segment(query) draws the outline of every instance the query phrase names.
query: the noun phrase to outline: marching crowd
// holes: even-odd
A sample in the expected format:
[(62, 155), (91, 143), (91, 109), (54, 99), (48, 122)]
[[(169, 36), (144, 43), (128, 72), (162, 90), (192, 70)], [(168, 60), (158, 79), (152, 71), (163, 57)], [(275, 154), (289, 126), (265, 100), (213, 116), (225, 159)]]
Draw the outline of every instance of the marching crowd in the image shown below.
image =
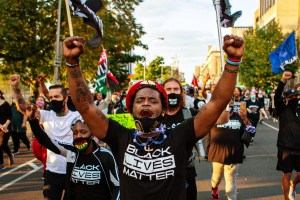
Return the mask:
[[(15, 156), (19, 154), (20, 140), (42, 162), (44, 183), (43, 194), (45, 199), (120, 199), (124, 200), (143, 199), (162, 199), (197, 200), (195, 157), (194, 153), (197, 141), (206, 137), (206, 159), (212, 163), (211, 190), (213, 199), (220, 199), (218, 187), (223, 177), (225, 181), (225, 190), (227, 199), (237, 199), (237, 177), (239, 165), (243, 163), (244, 147), (248, 147), (254, 140), (257, 125), (270, 116), (274, 122), (279, 121), (277, 170), (282, 171), (282, 191), (285, 199), (296, 199), (295, 187), (300, 181), (300, 85), (284, 90), (285, 83), (293, 76), (291, 72), (285, 71), (276, 89), (269, 92), (254, 87), (241, 89), (235, 85), (239, 66), (244, 52), (244, 43), (241, 38), (232, 35), (224, 37), (224, 50), (228, 56), (223, 73), (217, 84), (205, 85), (211, 77), (207, 74), (201, 87), (183, 86), (175, 77), (170, 77), (161, 84), (148, 80), (140, 81), (120, 92), (91, 93), (81, 72), (79, 59), (84, 50), (85, 40), (80, 37), (70, 37), (65, 40), (63, 53), (65, 57), (69, 88), (59, 85), (52, 85), (47, 89), (42, 74), (36, 78), (43, 93), (26, 102), (20, 90), (20, 75), (12, 75), (10, 79), (13, 90), (13, 104), (8, 104), (0, 90), (0, 171), (5, 169), (3, 151), (8, 155), (9, 165), (13, 165)], [(108, 114), (119, 114), (127, 113), (132, 115), (136, 128), (126, 128), (108, 117)], [(26, 123), (30, 124), (33, 140), (31, 144), (26, 134)], [(8, 144), (11, 134), (13, 143), (13, 153)], [(292, 180), (292, 173), (295, 169), (297, 175)], [(103, 147), (102, 142), (109, 146)]]

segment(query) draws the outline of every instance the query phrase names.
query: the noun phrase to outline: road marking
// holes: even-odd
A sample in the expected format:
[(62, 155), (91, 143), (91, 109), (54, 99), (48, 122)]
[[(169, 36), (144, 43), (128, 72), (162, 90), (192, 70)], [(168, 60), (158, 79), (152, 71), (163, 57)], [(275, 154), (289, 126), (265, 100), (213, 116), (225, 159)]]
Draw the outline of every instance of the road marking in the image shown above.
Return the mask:
[[(27, 165), (30, 165), (32, 167), (29, 163), (32, 163), (38, 159), (35, 158), (31, 160), (16, 167), (0, 175), (0, 178), (4, 177), (4, 176), (13, 172)], [(35, 169), (34, 166), (33, 169)]]
[(271, 125), (264, 122), (262, 122), (263, 124), (277, 131), (279, 131), (279, 129)]
[(200, 156), (203, 157), (205, 156), (205, 153), (202, 140), (204, 139), (202, 139), (197, 142)]
[(30, 175), (38, 170), (42, 168), (42, 166), (41, 166), (36, 169), (30, 171), (25, 174), (24, 174), (16, 179), (6, 184), (1, 187), (0, 186), (0, 191), (1, 191), (13, 184), (21, 180)]

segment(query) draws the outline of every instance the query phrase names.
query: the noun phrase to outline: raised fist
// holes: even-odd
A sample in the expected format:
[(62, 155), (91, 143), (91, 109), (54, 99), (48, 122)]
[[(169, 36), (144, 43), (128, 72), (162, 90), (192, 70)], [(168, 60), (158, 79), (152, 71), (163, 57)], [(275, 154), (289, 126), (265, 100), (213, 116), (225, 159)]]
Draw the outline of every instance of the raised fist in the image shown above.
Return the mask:
[(10, 77), (11, 86), (14, 88), (18, 88), (20, 83), (20, 76), (16, 74), (12, 75)]
[(242, 38), (234, 35), (226, 35), (225, 37), (224, 35), (224, 40), (223, 49), (228, 56), (229, 57), (236, 60), (240, 60), (244, 53), (244, 42)]

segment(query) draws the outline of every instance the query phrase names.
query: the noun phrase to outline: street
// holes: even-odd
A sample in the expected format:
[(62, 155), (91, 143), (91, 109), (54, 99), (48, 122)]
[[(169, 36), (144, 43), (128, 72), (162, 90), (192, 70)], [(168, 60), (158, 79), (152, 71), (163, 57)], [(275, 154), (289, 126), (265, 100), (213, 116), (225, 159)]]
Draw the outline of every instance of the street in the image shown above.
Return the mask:
[[(271, 120), (267, 120), (258, 125), (257, 133), (253, 144), (249, 146), (249, 148), (245, 150), (246, 159), (244, 159), (244, 163), (240, 165), (238, 179), (238, 199), (254, 199), (277, 200), (284, 199), (281, 190), (281, 172), (275, 170), (277, 161), (276, 154), (277, 153), (276, 144), (278, 128), (278, 122), (272, 122)], [(1, 199), (20, 200), (43, 199), (42, 190), (43, 184), (41, 163), (35, 159), (31, 151), (26, 150), (25, 146), (22, 146), (20, 154), (16, 155), (15, 160), (15, 164), (0, 172), (0, 195)], [(211, 171), (211, 163), (207, 162), (203, 157), (200, 157), (200, 163), (196, 161), (197, 175), (198, 199), (211, 199), (211, 187), (210, 183)], [(224, 181), (222, 181), (219, 188), (221, 199), (225, 199), (224, 185)], [(297, 188), (297, 193), (300, 193), (299, 185)]]

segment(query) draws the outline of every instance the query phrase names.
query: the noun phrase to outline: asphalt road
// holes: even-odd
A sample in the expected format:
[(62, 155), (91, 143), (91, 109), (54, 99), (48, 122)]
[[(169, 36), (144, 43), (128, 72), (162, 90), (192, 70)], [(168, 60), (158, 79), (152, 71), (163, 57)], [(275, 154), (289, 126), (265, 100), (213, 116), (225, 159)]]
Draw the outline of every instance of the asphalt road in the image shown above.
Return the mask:
[[(269, 120), (261, 124), (258, 125), (258, 130), (254, 142), (245, 152), (246, 158), (243, 164), (240, 165), (238, 179), (238, 199), (247, 200), (253, 199), (272, 200), (282, 200), (283, 196), (281, 190), (281, 172), (276, 171), (275, 167), (277, 162), (276, 153), (276, 145), (278, 122), (276, 123)], [(43, 199), (42, 190), (43, 184), (41, 163), (35, 159), (31, 151), (28, 151), (23, 145), (20, 154), (16, 155), (15, 160), (15, 164), (9, 166), (4, 170), (0, 171), (0, 200), (22, 200)], [(207, 162), (203, 157), (198, 157), (201, 161), (196, 163), (197, 175), (198, 200), (206, 199), (204, 200), (211, 199), (211, 187), (210, 183), (211, 171), (211, 163)], [(224, 181), (222, 181), (219, 188), (221, 199), (225, 199), (224, 185)], [(297, 193), (300, 193), (299, 185), (297, 188)]]

